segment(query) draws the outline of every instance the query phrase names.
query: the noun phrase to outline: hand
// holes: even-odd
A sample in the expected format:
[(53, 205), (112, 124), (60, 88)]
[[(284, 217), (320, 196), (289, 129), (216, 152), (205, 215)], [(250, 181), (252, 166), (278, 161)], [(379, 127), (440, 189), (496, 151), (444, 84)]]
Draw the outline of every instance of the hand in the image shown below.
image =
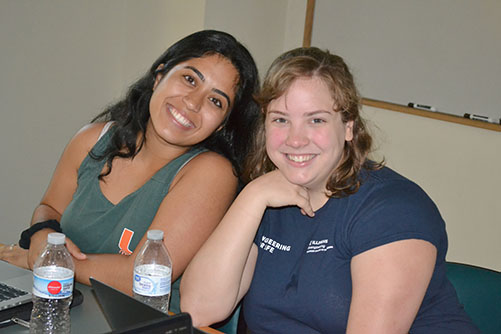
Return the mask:
[(292, 205), (298, 206), (303, 214), (313, 217), (314, 213), (310, 199), (310, 195), (307, 189), (304, 187), (293, 184), (288, 181), (279, 170), (274, 170), (256, 179), (249, 184), (251, 191), (255, 192), (255, 196), (261, 197), (267, 207), (280, 207)]
[[(28, 253), (28, 266), (32, 269), (36, 260), (46, 245), (47, 235), (55, 230), (50, 229), (44, 229), (34, 234), (31, 238), (30, 247)], [(66, 246), (68, 250), (73, 257), (78, 260), (84, 260), (87, 258), (85, 254), (81, 252), (79, 248), (68, 238), (66, 236)]]
[(86, 254), (82, 253), (77, 245), (75, 244), (68, 238), (66, 238), (66, 246), (69, 252), (75, 259), (80, 260), (86, 260), (87, 258)]
[(29, 269), (28, 262), (28, 250), (22, 249), (16, 244), (6, 245), (0, 243), (0, 259), (14, 265), (25, 269)]

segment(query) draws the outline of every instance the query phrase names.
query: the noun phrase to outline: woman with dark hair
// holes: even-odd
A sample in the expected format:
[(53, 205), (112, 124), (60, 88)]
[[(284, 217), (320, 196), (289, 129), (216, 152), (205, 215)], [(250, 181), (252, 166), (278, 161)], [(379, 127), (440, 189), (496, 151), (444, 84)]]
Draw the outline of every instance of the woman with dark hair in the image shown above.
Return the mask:
[[(115, 156), (129, 158), (137, 154), (146, 137), (139, 135), (146, 131), (146, 127), (150, 117), (150, 100), (153, 93), (153, 87), (156, 77), (165, 75), (174, 67), (180, 63), (190, 59), (211, 55), (220, 55), (227, 59), (235, 68), (238, 73), (234, 99), (230, 110), (240, 111), (235, 113), (228, 112), (225, 116), (219, 130), (214, 132), (209, 137), (193, 146), (202, 147), (221, 154), (231, 161), (236, 175), (240, 175), (241, 164), (247, 152), (251, 137), (245, 135), (250, 129), (256, 117), (255, 105), (253, 99), (253, 94), (258, 87), (257, 69), (253, 60), (247, 49), (227, 33), (209, 30), (205, 30), (191, 35), (175, 43), (160, 56), (153, 64), (148, 72), (129, 88), (126, 98), (112, 106), (96, 117), (93, 121), (115, 121), (117, 129), (112, 140), (113, 145), (108, 148), (105, 154), (108, 167)], [(126, 153), (120, 153), (125, 147)], [(244, 136), (235, 135), (241, 132)], [(248, 107), (255, 110), (247, 111)]]
[(225, 318), (245, 295), (242, 308), (250, 333), (437, 333), (479, 333), (459, 303), (453, 286), (446, 277), (447, 236), (444, 223), (436, 206), (419, 186), (383, 165), (368, 159), (372, 140), (360, 115), (360, 99), (351, 74), (342, 58), (313, 47), (295, 49), (285, 53), (274, 62), (268, 72), (258, 98), (263, 110), (253, 152), (249, 157), (246, 175), (251, 181), (240, 193), (221, 222), (188, 266), (181, 282), (182, 310), (191, 313), (195, 325), (211, 324)]
[[(22, 234), (20, 246), (30, 251), (10, 247), (2, 252), (2, 259), (31, 267), (46, 241), (48, 233), (61, 230), (67, 235), (67, 247), (75, 258), (77, 281), (88, 284), (90, 276), (131, 294), (134, 260), (138, 249), (145, 243), (147, 229), (159, 229), (164, 231), (164, 242), (171, 256), (173, 264), (172, 282), (178, 279), (193, 256), (221, 219), (236, 194), (244, 157), (249, 153), (251, 134), (260, 109), (252, 96), (259, 85), (256, 66), (248, 50), (233, 37), (225, 32), (206, 30), (189, 35), (174, 44), (154, 62), (149, 71), (129, 88), (125, 98), (107, 109), (76, 134), (64, 151), (41, 203), (34, 211), (31, 227)], [(173, 288), (172, 310), (177, 311), (179, 297)]]

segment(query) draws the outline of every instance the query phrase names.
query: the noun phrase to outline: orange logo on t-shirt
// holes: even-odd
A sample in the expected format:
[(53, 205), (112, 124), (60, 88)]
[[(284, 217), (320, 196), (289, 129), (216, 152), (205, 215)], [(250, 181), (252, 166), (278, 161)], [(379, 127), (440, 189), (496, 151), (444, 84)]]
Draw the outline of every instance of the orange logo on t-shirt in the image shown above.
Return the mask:
[(118, 244), (118, 245), (120, 249), (119, 253), (125, 255), (131, 255), (132, 253), (133, 252), (129, 250), (129, 246), (133, 236), (134, 232), (134, 231), (124, 228)]

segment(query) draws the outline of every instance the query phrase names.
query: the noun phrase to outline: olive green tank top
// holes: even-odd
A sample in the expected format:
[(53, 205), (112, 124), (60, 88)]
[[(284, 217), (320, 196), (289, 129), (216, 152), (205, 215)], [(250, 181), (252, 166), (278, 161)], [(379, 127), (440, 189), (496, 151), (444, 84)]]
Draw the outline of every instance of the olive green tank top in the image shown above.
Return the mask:
[[(85, 253), (105, 253), (130, 255), (135, 249), (151, 224), (162, 201), (167, 194), (172, 181), (181, 168), (197, 155), (205, 151), (204, 149), (193, 149), (173, 160), (163, 167), (149, 180), (142, 187), (125, 197), (117, 204), (112, 203), (102, 194), (98, 177), (104, 166), (106, 160), (95, 160), (88, 154), (78, 169), (78, 184), (72, 200), (63, 213), (60, 224), (63, 232), (70, 239)], [(95, 154), (101, 154), (108, 147), (115, 127), (111, 127), (98, 141), (92, 149)], [(177, 292), (180, 278), (173, 286), (170, 310), (176, 312), (179, 304)]]

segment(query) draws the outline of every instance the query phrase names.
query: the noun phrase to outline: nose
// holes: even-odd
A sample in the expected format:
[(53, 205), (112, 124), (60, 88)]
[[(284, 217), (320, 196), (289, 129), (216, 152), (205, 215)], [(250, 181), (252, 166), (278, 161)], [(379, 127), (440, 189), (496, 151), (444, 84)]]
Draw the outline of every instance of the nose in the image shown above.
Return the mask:
[(308, 144), (309, 140), (307, 132), (303, 127), (295, 125), (291, 125), (287, 134), (287, 137), (286, 144), (291, 147), (296, 148), (302, 147)]
[(188, 109), (191, 111), (197, 112), (200, 111), (203, 99), (203, 95), (200, 91), (196, 90), (193, 90), (187, 94), (183, 97), (183, 101)]

